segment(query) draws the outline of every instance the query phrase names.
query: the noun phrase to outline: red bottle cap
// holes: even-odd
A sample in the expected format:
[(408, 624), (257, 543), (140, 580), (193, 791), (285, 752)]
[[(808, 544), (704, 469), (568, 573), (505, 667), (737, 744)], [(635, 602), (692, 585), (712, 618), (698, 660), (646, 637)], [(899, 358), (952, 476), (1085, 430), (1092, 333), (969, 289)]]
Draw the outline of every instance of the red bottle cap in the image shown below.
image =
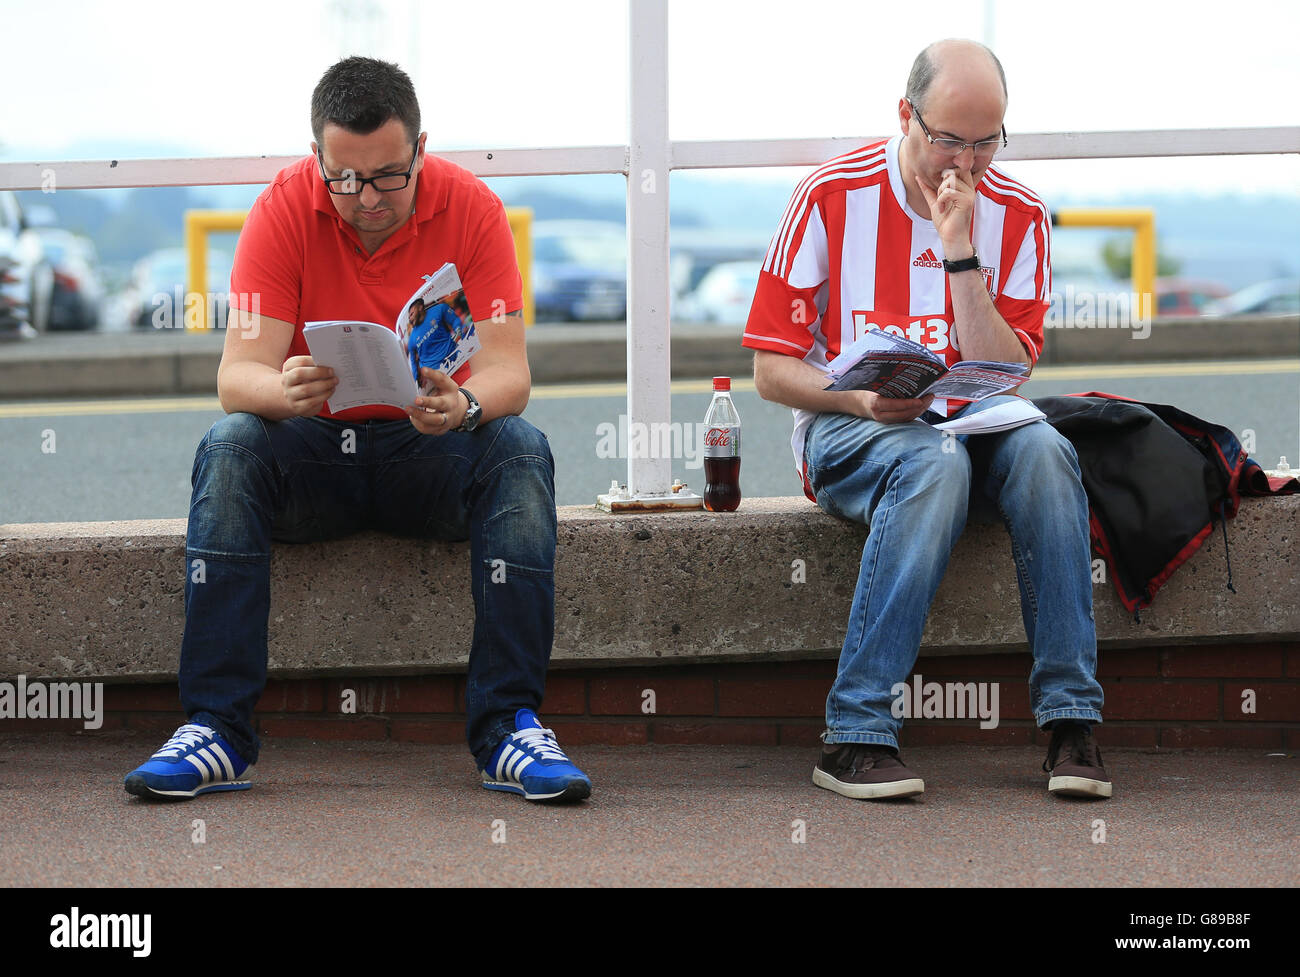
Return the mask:
[(731, 382), (730, 377), (713, 377), (713, 391), (730, 391), (730, 386)]

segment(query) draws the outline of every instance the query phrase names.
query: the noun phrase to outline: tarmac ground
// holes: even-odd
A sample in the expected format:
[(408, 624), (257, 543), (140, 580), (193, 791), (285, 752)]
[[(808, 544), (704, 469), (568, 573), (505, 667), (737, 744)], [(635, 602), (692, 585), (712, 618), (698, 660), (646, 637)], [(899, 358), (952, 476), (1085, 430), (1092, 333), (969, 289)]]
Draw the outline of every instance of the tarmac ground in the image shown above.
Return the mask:
[(1254, 750), (1177, 752), (1128, 749), (1102, 750), (1115, 787), (1111, 800), (1071, 800), (1048, 795), (1041, 748), (947, 746), (906, 749), (906, 762), (926, 780), (926, 793), (916, 799), (887, 802), (852, 801), (811, 785), (815, 750), (793, 747), (569, 746), (568, 753), (594, 780), (591, 800), (565, 807), (534, 805), (512, 794), (482, 790), (469, 753), (461, 747), (375, 742), (266, 741), (251, 790), (205, 795), (187, 802), (146, 802), (124, 793), (123, 777), (162, 743), (119, 731), (97, 735), (21, 733), (0, 737), (0, 885), (11, 887), (818, 886), (951, 887), (1292, 887), (1300, 883), (1300, 758)]

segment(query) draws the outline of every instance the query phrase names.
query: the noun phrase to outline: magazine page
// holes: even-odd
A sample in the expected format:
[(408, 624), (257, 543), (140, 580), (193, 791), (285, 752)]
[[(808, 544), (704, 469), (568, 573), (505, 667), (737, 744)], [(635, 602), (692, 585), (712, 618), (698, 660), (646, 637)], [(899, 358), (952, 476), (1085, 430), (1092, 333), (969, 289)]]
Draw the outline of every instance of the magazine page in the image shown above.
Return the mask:
[[(866, 357), (876, 354), (900, 354), (932, 361), (942, 367), (944, 361), (921, 345), (901, 336), (873, 328), (844, 348), (830, 365), (827, 377), (836, 382)], [(829, 389), (850, 389), (850, 387), (834, 387)]]
[(1023, 377), (1027, 377), (1030, 370), (1029, 364), (994, 361), (962, 360), (951, 368), (952, 370), (977, 369), (1012, 374)]
[(380, 404), (403, 408), (414, 403), (417, 393), (416, 385), (408, 369), (405, 348), (393, 330), (379, 324), (353, 321), (318, 321), (305, 324), (303, 333), (313, 360), (319, 365), (333, 368), (340, 382), (325, 406), (332, 414), (355, 407)]
[(914, 397), (946, 372), (941, 364), (906, 353), (891, 353), (876, 352), (868, 354), (825, 389), (839, 391), (857, 389), (868, 390), (889, 397), (906, 399)]
[(1014, 389), (1026, 382), (1025, 376), (975, 368), (961, 368), (959, 364), (927, 388), (922, 395), (933, 394), (938, 397), (975, 401)]
[[(481, 345), (455, 265), (449, 262), (432, 275), (426, 276), (424, 284), (412, 295), (399, 314), (395, 328), (406, 352), (411, 376), (419, 383), (419, 368), (424, 367), (439, 370), (451, 377), (480, 349)], [(427, 393), (431, 383), (421, 383), (421, 393)]]

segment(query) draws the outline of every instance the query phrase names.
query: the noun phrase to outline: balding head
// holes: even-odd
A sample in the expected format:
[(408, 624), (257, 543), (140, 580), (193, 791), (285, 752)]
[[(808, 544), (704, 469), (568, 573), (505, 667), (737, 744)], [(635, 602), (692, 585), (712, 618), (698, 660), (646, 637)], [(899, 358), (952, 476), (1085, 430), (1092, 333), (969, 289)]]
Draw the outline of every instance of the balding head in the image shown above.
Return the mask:
[(907, 83), (906, 96), (920, 111), (925, 112), (928, 99), (936, 89), (951, 93), (959, 91), (1000, 89), (1004, 110), (1007, 99), (1006, 79), (1002, 66), (992, 51), (984, 45), (974, 41), (959, 39), (948, 39), (932, 43), (919, 54), (914, 62)]
[[(943, 40), (930, 45), (916, 59), (908, 83), (906, 96), (898, 101), (899, 122), (902, 135), (898, 159), (910, 207), (922, 217), (932, 211), (920, 185), (937, 188), (952, 171), (968, 174), (971, 185), (978, 185), (1005, 137), (1004, 121), (1007, 104), (1006, 86), (1002, 67), (987, 46), (966, 40)], [(954, 154), (953, 145), (964, 146)]]

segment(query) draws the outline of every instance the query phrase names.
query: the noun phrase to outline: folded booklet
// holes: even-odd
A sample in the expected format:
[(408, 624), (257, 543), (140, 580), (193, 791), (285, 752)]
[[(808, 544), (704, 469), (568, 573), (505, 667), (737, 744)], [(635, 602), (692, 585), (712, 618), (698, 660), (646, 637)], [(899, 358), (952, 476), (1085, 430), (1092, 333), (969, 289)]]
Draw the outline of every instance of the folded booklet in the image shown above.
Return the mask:
[(1013, 389), (1026, 382), (1029, 366), (1021, 363), (963, 360), (949, 368), (940, 357), (916, 342), (873, 328), (842, 351), (833, 362), (827, 377), (832, 381), (825, 389), (837, 391), (859, 389), (875, 392), (887, 397), (906, 399), (917, 398), (932, 394), (937, 397), (976, 401)]
[(402, 408), (414, 404), (416, 396), (429, 394), (433, 383), (419, 380), (419, 367), (438, 369), (449, 376), (462, 367), (481, 347), (455, 265), (448, 262), (426, 280), (403, 306), (392, 328), (376, 323), (347, 320), (312, 321), (305, 324), (303, 334), (315, 364), (333, 368), (340, 382), (325, 406), (331, 414), (356, 407), (381, 404)]
[[(968, 412), (955, 418), (931, 425), (936, 429), (950, 431), (956, 435), (994, 433), (1012, 429), (1045, 418), (1045, 414), (1029, 400), (1019, 397), (973, 413)], [(918, 417), (913, 423), (927, 423)]]

